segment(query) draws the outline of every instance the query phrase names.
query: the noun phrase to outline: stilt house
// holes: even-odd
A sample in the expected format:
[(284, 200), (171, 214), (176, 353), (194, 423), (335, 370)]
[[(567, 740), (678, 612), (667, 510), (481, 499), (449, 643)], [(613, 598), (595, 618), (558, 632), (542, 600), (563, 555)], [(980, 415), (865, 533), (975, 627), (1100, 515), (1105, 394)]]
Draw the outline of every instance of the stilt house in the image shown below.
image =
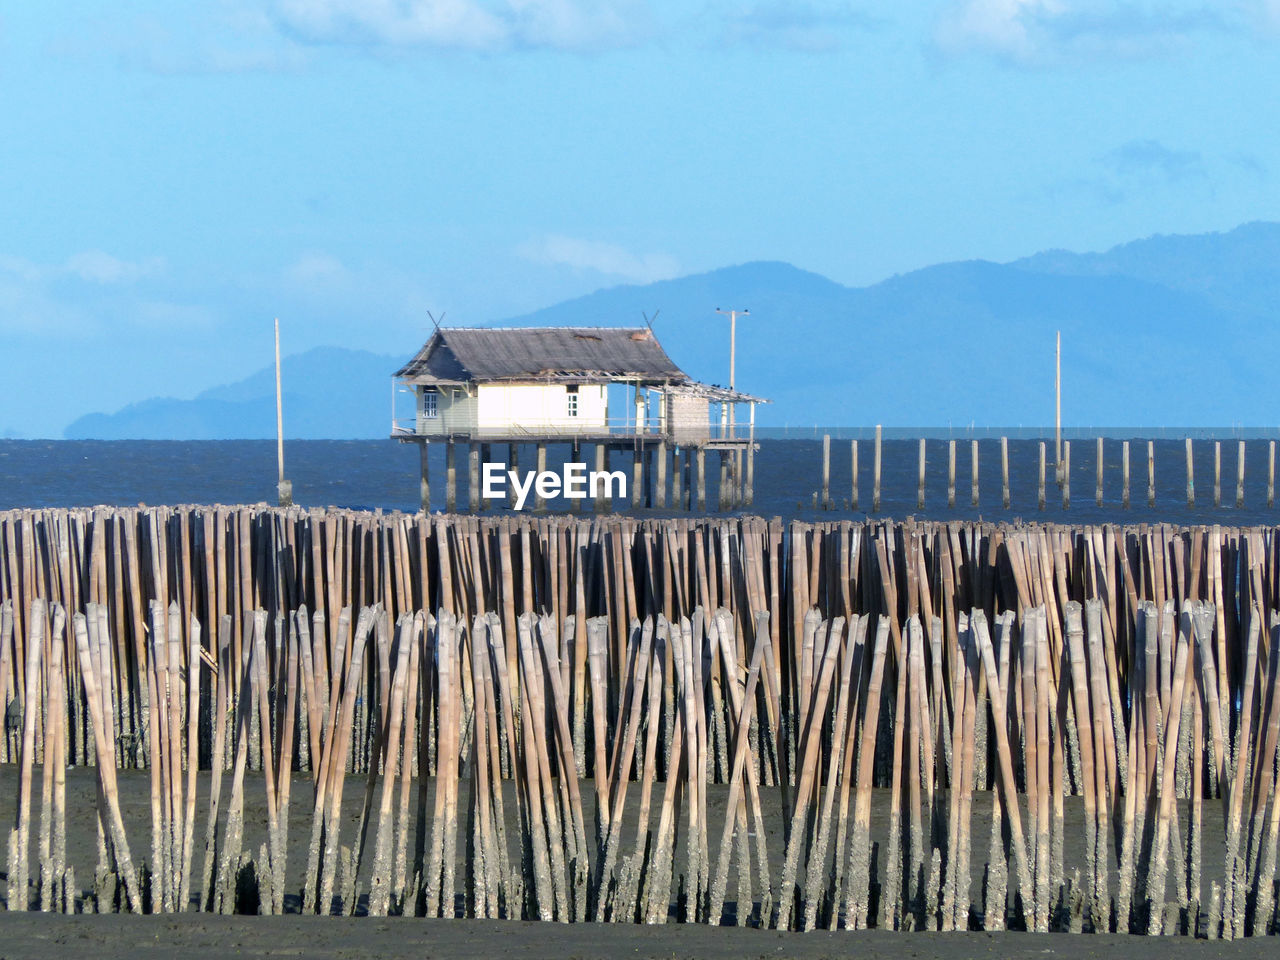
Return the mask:
[[(512, 453), (518, 444), (538, 444), (542, 461), (548, 443), (572, 443), (576, 455), (582, 443), (594, 443), (607, 460), (608, 450), (633, 450), (637, 462), (655, 452), (716, 449), (730, 455), (729, 473), (741, 477), (736, 465), (746, 453), (749, 470), (754, 450), (754, 407), (765, 399), (693, 380), (672, 361), (649, 328), (607, 327), (477, 328), (439, 328), (415, 356), (393, 375), (396, 388), (412, 390), (415, 400), (413, 418), (393, 420), (392, 437), (424, 446), (433, 441), (454, 444), (508, 444)], [(665, 458), (659, 470), (666, 475)]]

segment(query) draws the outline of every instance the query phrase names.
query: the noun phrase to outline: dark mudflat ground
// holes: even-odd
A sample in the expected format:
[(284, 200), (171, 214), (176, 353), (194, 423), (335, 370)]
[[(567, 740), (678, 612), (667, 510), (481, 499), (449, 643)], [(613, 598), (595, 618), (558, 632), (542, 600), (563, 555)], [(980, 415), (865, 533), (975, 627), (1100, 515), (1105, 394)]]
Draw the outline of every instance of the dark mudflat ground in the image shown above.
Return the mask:
[(221, 957), (408, 958), (500, 958), (504, 960), (643, 957), (648, 958), (812, 958), (839, 957), (962, 960), (969, 958), (1114, 958), (1126, 960), (1179, 960), (1183, 958), (1275, 958), (1278, 941), (1267, 937), (1229, 943), (1175, 938), (973, 932), (962, 934), (895, 933), (879, 931), (794, 933), (760, 930), (668, 925), (655, 927), (583, 924), (564, 925), (505, 921), (290, 917), (141, 916), (107, 915), (62, 916), (0, 913), (0, 959), (88, 957), (105, 960), (178, 956), (186, 960)]
[[(143, 957), (304, 956), (325, 958), (428, 957), (486, 958), (709, 957), (741, 959), (760, 957), (973, 958), (1019, 957), (1120, 958), (1176, 960), (1181, 957), (1278, 956), (1279, 939), (1263, 938), (1230, 944), (1186, 938), (1004, 933), (929, 934), (875, 931), (798, 933), (674, 923), (650, 927), (621, 924), (571, 924), (366, 917), (162, 915), (60, 915), (0, 910), (0, 958)], [(96, 853), (93, 770), (68, 770), (67, 851), (82, 889), (91, 884)], [(120, 771), (123, 814), (135, 859), (149, 858), (149, 775), (142, 771)], [(311, 817), (311, 790), (306, 775), (295, 777), (289, 836), (289, 887), (301, 889)], [(978, 794), (973, 810), (973, 899), (980, 899), (982, 871), (989, 844), (990, 794)], [(262, 778), (253, 775), (246, 781), (246, 851), (256, 851), (265, 838)], [(1206, 803), (1204, 887), (1221, 876), (1221, 807)], [(778, 790), (764, 792), (771, 875), (775, 886), (781, 874), (782, 842)], [(1067, 802), (1067, 870), (1082, 865), (1079, 798)], [(353, 840), (365, 781), (351, 777), (344, 799), (344, 843)], [(13, 821), (14, 767), (0, 767), (0, 823), (6, 836)], [(194, 869), (202, 862), (208, 775), (201, 771)], [(717, 847), (725, 799), (723, 787), (708, 791), (713, 849)], [(885, 838), (888, 798), (877, 792), (872, 835)], [(34, 843), (39, 817), (39, 767), (33, 809), (32, 876), (37, 875)], [(634, 793), (629, 799), (625, 848), (634, 844)], [(463, 781), (459, 808), (465, 810), (469, 784)], [(459, 825), (460, 862), (465, 826)], [(285, 904), (297, 910), (296, 895)]]

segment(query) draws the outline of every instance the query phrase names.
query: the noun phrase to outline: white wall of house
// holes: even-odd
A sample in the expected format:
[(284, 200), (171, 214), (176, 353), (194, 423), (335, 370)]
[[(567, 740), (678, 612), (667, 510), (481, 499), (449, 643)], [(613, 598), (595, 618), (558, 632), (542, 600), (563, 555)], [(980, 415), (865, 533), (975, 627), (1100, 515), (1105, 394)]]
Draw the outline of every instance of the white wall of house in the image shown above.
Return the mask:
[(604, 385), (578, 385), (576, 392), (576, 415), (571, 415), (571, 391), (563, 384), (481, 384), (478, 389), (478, 427), (480, 431), (527, 430), (534, 433), (571, 433), (603, 430), (607, 424), (606, 389)]
[(607, 427), (607, 391), (605, 385), (578, 385), (576, 392), (576, 416), (570, 401), (571, 391), (564, 384), (482, 384), (471, 388), (443, 387), (436, 389), (435, 416), (429, 416), (430, 404), (424, 396), (429, 388), (418, 389), (418, 434), (427, 436), (463, 433), (477, 435), (506, 435), (511, 433), (552, 434), (598, 433)]

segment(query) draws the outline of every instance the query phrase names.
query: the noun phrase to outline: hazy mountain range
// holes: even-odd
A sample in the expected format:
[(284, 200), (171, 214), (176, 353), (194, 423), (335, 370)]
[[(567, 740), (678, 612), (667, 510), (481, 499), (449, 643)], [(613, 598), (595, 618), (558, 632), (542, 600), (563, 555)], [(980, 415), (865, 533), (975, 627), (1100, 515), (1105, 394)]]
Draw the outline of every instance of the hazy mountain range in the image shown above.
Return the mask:
[[(675, 362), (696, 379), (725, 384), (728, 378), (728, 322), (715, 307), (751, 309), (738, 323), (736, 386), (774, 401), (758, 415), (761, 425), (1044, 425), (1053, 421), (1054, 332), (1062, 331), (1064, 423), (1077, 426), (1256, 426), (1280, 421), (1280, 392), (1270, 387), (1280, 342), (1273, 306), (1280, 298), (1280, 224), (1258, 222), (1225, 233), (1148, 237), (1099, 253), (1045, 252), (1006, 264), (978, 261), (943, 263), (855, 289), (785, 263), (757, 262), (645, 285), (616, 286), (494, 325), (637, 325), (658, 310), (655, 332)], [(333, 347), (313, 350), (284, 360), (286, 435), (298, 438), (384, 437), (389, 433), (389, 376), (420, 344), (406, 344), (404, 356), (385, 356)], [(150, 399), (113, 413), (82, 416), (64, 431), (71, 438), (251, 438), (275, 436), (274, 377), (266, 368), (237, 383), (209, 390), (190, 400)]]

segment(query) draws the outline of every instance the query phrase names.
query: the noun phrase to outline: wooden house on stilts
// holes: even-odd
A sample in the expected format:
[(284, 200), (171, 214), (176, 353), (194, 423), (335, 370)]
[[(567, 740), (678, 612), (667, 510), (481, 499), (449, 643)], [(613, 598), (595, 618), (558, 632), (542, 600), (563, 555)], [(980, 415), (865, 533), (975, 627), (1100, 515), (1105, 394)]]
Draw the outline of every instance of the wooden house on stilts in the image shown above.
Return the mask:
[[(428, 444), (446, 445), (446, 510), (456, 511), (456, 446), (467, 445), (471, 509), (481, 509), (481, 463), (493, 463), (494, 448), (506, 447), (505, 465), (518, 471), (521, 447), (534, 447), (538, 473), (546, 470), (548, 445), (568, 445), (566, 462), (581, 462), (585, 446), (593, 447), (595, 472), (613, 470), (614, 455), (630, 455), (629, 492), (632, 506), (706, 509), (706, 450), (720, 453), (718, 499), (720, 510), (753, 502), (755, 405), (767, 400), (691, 379), (670, 359), (649, 328), (438, 328), (417, 354), (394, 375), (394, 386), (413, 391), (415, 402), (413, 418), (393, 420), (392, 438), (421, 446), (422, 507), (429, 510)], [(595, 497), (596, 510), (609, 510), (610, 496)], [(534, 506), (546, 506), (541, 496)]]

